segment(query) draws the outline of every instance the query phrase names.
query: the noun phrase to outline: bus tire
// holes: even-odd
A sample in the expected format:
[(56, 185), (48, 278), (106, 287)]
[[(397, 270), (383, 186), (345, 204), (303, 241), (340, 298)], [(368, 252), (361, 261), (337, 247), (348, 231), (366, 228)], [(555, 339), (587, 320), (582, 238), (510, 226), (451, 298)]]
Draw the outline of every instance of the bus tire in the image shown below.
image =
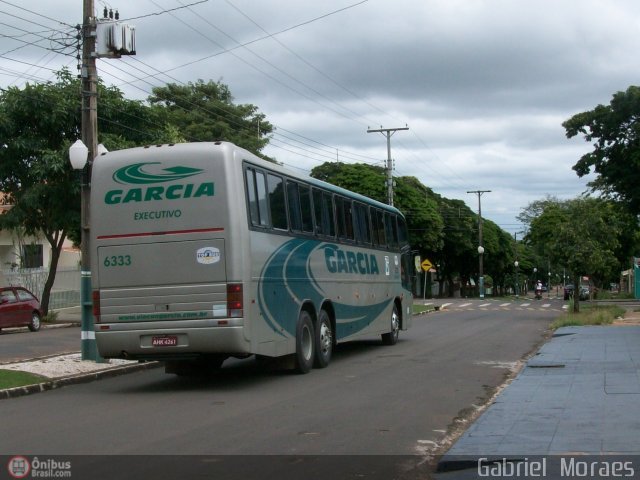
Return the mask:
[(319, 314), (317, 324), (315, 330), (315, 355), (314, 366), (317, 368), (323, 368), (327, 367), (331, 359), (334, 341), (330, 318), (325, 310), (321, 310)]
[(295, 369), (297, 373), (305, 374), (309, 372), (313, 366), (314, 360), (314, 329), (312, 320), (310, 314), (304, 310), (300, 312), (296, 328), (296, 341), (295, 364)]
[(391, 329), (389, 333), (382, 334), (382, 340), (383, 344), (391, 346), (396, 344), (398, 340), (400, 327), (400, 319), (398, 311), (397, 306), (394, 304), (390, 321), (390, 325)]

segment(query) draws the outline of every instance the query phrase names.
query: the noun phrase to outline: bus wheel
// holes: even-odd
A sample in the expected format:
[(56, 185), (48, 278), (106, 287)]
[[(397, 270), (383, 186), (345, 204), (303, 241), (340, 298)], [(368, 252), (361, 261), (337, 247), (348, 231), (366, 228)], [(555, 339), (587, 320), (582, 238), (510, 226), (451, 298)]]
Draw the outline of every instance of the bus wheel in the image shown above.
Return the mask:
[(394, 304), (392, 312), (390, 325), (391, 331), (382, 335), (382, 340), (383, 344), (388, 345), (395, 345), (398, 341), (400, 326), (400, 318), (398, 313), (397, 306)]
[(333, 335), (331, 327), (331, 320), (325, 310), (321, 310), (319, 315), (315, 333), (315, 357), (314, 366), (317, 368), (325, 368), (330, 362), (332, 354), (333, 342)]
[(311, 370), (314, 360), (314, 331), (312, 319), (308, 312), (302, 311), (299, 316), (296, 329), (296, 342), (295, 365), (295, 370), (299, 373), (306, 374)]

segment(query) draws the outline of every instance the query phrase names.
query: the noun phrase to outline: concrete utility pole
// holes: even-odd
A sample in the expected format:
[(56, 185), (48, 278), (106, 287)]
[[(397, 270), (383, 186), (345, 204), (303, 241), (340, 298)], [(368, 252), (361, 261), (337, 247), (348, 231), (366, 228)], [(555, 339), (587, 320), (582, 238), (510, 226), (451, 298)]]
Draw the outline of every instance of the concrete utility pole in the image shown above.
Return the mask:
[(81, 318), (81, 355), (83, 360), (97, 360), (98, 356), (95, 338), (94, 323), (92, 308), (91, 286), (90, 229), (90, 188), (92, 164), (97, 152), (97, 74), (95, 53), (96, 49), (96, 19), (94, 15), (94, 0), (83, 0), (83, 22), (82, 29), (83, 41), (81, 74), (82, 92), (82, 140), (88, 149), (88, 156), (87, 163), (82, 173), (81, 206)]
[(392, 178), (393, 165), (391, 155), (390, 137), (397, 131), (400, 130), (409, 130), (408, 126), (405, 127), (384, 129), (385, 128), (375, 129), (368, 129), (366, 133), (375, 133), (373, 132), (382, 133), (386, 137), (387, 141), (387, 149), (388, 155), (386, 172), (387, 170), (387, 184), (388, 200), (388, 204), (392, 206), (394, 205), (393, 198), (393, 176)]
[(480, 298), (484, 298), (484, 287), (483, 264), (483, 259), (484, 249), (483, 244), (482, 225), (481, 202), (481, 198), (482, 194), (491, 192), (491, 190), (481, 191), (480, 189), (475, 191), (467, 191), (467, 193), (474, 193), (478, 195), (478, 217), (479, 239), (478, 254), (479, 252), (479, 294)]

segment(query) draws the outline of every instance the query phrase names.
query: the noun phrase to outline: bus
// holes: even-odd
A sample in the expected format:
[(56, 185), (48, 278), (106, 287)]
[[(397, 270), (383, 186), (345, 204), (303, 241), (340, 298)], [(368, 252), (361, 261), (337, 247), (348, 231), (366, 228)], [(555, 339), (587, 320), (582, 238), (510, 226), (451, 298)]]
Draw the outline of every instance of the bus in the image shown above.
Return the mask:
[(92, 293), (97, 349), (103, 358), (165, 361), (165, 372), (181, 374), (218, 368), (228, 357), (284, 357), (300, 373), (327, 366), (338, 343), (380, 334), (384, 344), (395, 345), (400, 331), (409, 328), (412, 314), (411, 263), (405, 218), (397, 209), (344, 189), (289, 171), (228, 142), (203, 142), (140, 147), (100, 154), (93, 163), (90, 206)]

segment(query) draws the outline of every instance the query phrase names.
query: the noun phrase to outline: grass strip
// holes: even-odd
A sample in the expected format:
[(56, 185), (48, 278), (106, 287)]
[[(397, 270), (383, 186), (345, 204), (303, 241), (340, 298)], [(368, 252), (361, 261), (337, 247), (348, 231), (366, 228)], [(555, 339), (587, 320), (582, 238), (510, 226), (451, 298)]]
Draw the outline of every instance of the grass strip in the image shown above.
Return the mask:
[(575, 313), (571, 311), (572, 305), (569, 305), (569, 312), (556, 319), (551, 325), (551, 329), (555, 329), (568, 326), (605, 325), (611, 324), (613, 320), (619, 317), (623, 317), (626, 311), (622, 308), (618, 306), (610, 306), (582, 305), (580, 313)]
[(26, 372), (0, 369), (0, 389), (5, 389), (41, 383), (48, 380), (46, 377)]

